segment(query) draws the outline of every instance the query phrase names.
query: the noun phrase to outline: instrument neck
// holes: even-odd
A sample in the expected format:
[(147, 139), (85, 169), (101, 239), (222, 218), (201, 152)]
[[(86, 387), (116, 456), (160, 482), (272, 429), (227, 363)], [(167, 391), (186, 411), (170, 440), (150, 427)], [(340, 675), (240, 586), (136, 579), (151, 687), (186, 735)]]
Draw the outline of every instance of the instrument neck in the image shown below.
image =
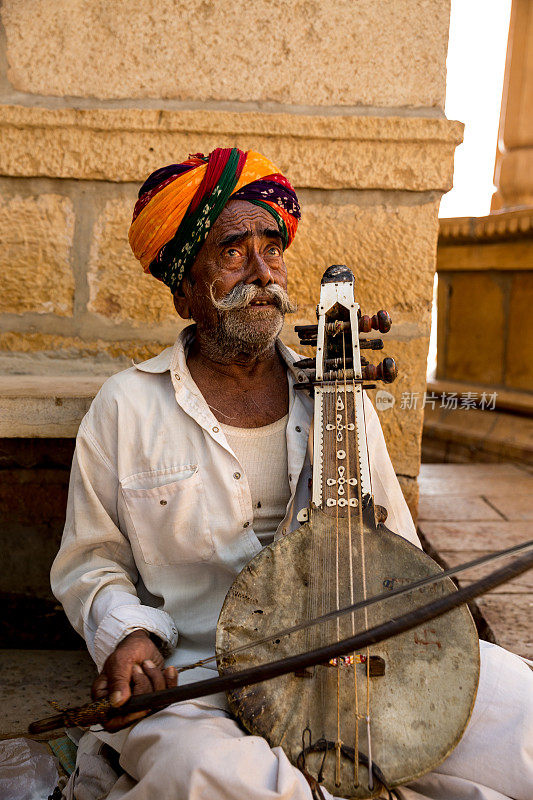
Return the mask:
[(332, 382), (315, 387), (314, 430), (313, 453), (314, 451), (312, 502), (314, 506), (319, 507), (328, 515), (343, 517), (357, 511), (362, 498), (372, 494), (365, 421), (363, 390), (360, 383), (348, 380)]

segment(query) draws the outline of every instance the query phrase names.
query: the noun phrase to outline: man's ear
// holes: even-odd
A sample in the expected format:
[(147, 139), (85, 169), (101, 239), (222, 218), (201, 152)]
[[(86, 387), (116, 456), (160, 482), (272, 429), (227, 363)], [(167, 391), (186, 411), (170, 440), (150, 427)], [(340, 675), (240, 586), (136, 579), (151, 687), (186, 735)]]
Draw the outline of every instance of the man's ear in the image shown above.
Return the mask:
[(185, 277), (178, 286), (173, 295), (174, 306), (179, 316), (186, 320), (191, 319), (190, 307), (188, 297), (190, 293), (186, 290), (191, 288), (187, 277)]

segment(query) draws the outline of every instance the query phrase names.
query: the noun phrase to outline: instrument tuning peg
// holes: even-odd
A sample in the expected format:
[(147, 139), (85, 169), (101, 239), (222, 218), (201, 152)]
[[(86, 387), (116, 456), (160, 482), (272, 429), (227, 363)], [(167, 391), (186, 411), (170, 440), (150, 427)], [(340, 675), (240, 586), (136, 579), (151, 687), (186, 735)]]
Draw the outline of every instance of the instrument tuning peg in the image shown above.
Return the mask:
[(370, 364), (362, 369), (363, 380), (380, 380), (386, 383), (391, 383), (396, 379), (398, 371), (395, 361), (392, 357), (387, 357), (382, 362), (377, 365)]
[(391, 318), (388, 312), (384, 310), (379, 310), (376, 315), (372, 316), (372, 327), (382, 333), (386, 333), (390, 330), (392, 323)]
[(293, 367), (301, 369), (316, 369), (316, 358), (306, 358), (298, 361), (294, 362)]
[(364, 315), (359, 318), (359, 333), (367, 333), (372, 330), (377, 330), (382, 333), (386, 333), (390, 330), (392, 322), (389, 313), (383, 310), (381, 310), (371, 317), (367, 315)]
[(360, 339), (359, 344), (361, 350), (368, 349), (375, 350), (379, 350), (383, 349), (383, 339)]

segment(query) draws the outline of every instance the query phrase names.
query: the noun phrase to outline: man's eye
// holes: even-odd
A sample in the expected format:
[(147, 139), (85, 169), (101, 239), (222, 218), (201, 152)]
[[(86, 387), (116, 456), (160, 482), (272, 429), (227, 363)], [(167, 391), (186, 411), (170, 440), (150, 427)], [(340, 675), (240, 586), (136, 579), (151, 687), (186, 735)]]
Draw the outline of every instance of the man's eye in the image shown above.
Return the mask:
[(275, 245), (273, 245), (268, 248), (268, 252), (272, 255), (280, 255), (281, 253), (281, 251), (279, 247)]
[(239, 251), (235, 248), (229, 248), (226, 250), (226, 254), (230, 256), (235, 256), (239, 254)]

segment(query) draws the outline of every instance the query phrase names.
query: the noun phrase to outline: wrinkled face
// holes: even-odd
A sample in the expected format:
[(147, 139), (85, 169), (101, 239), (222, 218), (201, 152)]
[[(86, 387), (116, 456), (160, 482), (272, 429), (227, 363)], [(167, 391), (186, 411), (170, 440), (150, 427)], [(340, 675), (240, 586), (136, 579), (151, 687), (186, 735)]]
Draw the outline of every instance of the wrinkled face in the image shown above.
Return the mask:
[(264, 209), (242, 200), (231, 200), (214, 224), (192, 268), (188, 279), (183, 281), (181, 293), (175, 296), (176, 307), (181, 316), (194, 318), (203, 342), (210, 341), (215, 349), (226, 355), (241, 353), (259, 353), (271, 348), (282, 327), (284, 314), (295, 310), (286, 293), (287, 274), (283, 256), (281, 235), (271, 214)]

